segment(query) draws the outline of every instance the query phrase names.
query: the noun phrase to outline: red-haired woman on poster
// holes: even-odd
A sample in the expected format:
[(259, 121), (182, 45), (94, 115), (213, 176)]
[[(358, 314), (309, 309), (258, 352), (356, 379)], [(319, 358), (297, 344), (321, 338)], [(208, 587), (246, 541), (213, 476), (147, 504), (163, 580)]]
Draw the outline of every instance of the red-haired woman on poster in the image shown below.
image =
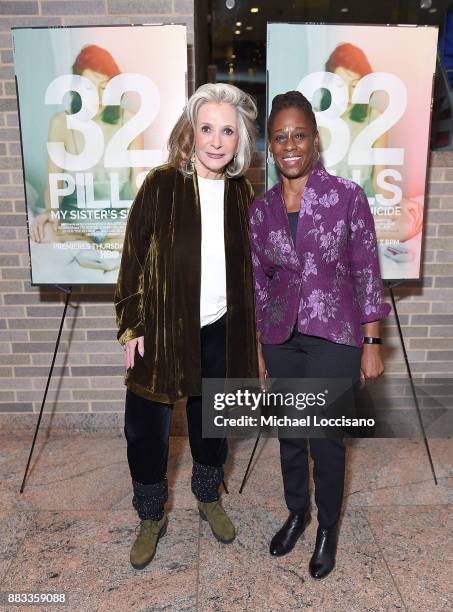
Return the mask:
[[(368, 104), (358, 103), (351, 103), (356, 86), (362, 78), (373, 73), (373, 69), (366, 55), (362, 49), (350, 43), (342, 43), (337, 46), (328, 58), (325, 67), (326, 71), (333, 73), (340, 77), (347, 86), (348, 94), (348, 103), (345, 111), (341, 116), (341, 120), (347, 124), (351, 143), (382, 114), (375, 96), (371, 96)], [(377, 222), (376, 231), (378, 240), (395, 241), (399, 243), (407, 241), (421, 232), (423, 219), (423, 207), (419, 202), (402, 197), (399, 203), (399, 214), (386, 214), (383, 226), (379, 221), (379, 216), (374, 217)], [(381, 193), (383, 188), (378, 185), (378, 174), (386, 167), (379, 165), (366, 165), (354, 166), (348, 163), (349, 148), (342, 160), (333, 166), (329, 166), (329, 171), (338, 176), (354, 180), (360, 184), (368, 197), (375, 197), (376, 193)], [(326, 149), (331, 137), (329, 131), (320, 126), (319, 131), (321, 143), (321, 150)], [(384, 148), (388, 146), (388, 132), (384, 132), (373, 144), (373, 148)], [(319, 111), (326, 110), (330, 105), (330, 94), (325, 90), (320, 101)], [(403, 257), (404, 247), (395, 261), (405, 261), (411, 258), (410, 251)], [(386, 254), (391, 257), (391, 252), (387, 250)]]
[[(104, 153), (95, 165), (87, 170), (92, 177), (93, 194), (95, 201), (111, 201), (111, 168), (106, 167), (104, 157), (108, 144), (118, 132), (136, 113), (122, 105), (103, 105), (103, 93), (111, 79), (121, 74), (121, 70), (110, 52), (99, 46), (92, 44), (84, 47), (77, 56), (72, 67), (72, 74), (87, 78), (97, 91), (99, 104), (95, 114), (91, 119), (102, 131), (104, 143)], [(31, 226), (31, 238), (36, 242), (51, 242), (65, 240), (91, 240), (97, 243), (108, 241), (108, 234), (103, 227), (103, 222), (99, 223), (99, 228), (93, 228), (93, 223), (89, 223), (84, 231), (84, 222), (80, 221), (77, 213), (81, 206), (78, 200), (78, 190), (74, 189), (73, 193), (59, 198), (59, 210), (65, 214), (65, 222), (71, 222), (72, 215), (80, 231), (63, 233), (58, 231), (59, 220), (51, 215), (51, 208), (49, 183), (44, 194), (45, 211), (37, 215)], [(81, 155), (86, 147), (85, 137), (81, 131), (67, 128), (67, 117), (78, 113), (84, 103), (79, 93), (72, 92), (70, 106), (67, 111), (54, 114), (50, 120), (48, 138), (48, 143), (63, 143), (66, 153), (70, 155)], [(120, 167), (113, 169), (117, 177), (119, 199), (123, 201), (132, 200), (137, 192), (136, 179), (143, 169), (138, 167)], [(60, 168), (49, 155), (48, 166), (48, 174), (63, 173), (74, 175), (73, 171), (66, 169), (63, 161)], [(128, 149), (143, 149), (143, 132), (131, 141)]]

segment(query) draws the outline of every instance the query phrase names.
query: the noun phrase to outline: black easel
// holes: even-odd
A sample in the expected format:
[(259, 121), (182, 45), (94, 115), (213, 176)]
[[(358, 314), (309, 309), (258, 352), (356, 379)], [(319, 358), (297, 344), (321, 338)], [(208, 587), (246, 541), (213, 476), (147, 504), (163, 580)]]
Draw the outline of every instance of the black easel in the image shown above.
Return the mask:
[[(438, 483), (427, 438), (425, 429), (420, 410), (416, 391), (412, 376), (411, 370), (407, 355), (405, 344), (395, 300), (393, 289), (400, 285), (403, 281), (386, 281), (385, 284), (389, 291), (396, 320), (400, 339), (412, 393), (417, 413), (419, 423), (423, 436), (424, 443), (433, 477), (436, 486)], [(261, 435), (261, 428), (260, 428), (243, 478), (239, 492), (241, 494), (245, 485)]]
[(261, 434), (261, 426), (258, 431), (258, 433), (248, 464), (239, 490), (239, 494), (242, 494), (243, 489), (245, 485), (251, 466), (260, 438)]
[(54, 286), (65, 294), (65, 303), (55, 347), (52, 361), (49, 372), (38, 419), (36, 426), (34, 435), (23, 479), (19, 493), (23, 493), (35, 445), (42, 417), (48, 391), (52, 375), (57, 354), (60, 342), (63, 327), (70, 298), (72, 291), (72, 287), (64, 287), (57, 285)]
[(386, 285), (389, 291), (396, 320), (400, 339), (410, 384), (419, 422), (420, 428), (422, 432), (425, 446), (433, 477), (436, 486), (438, 483), (427, 438), (419, 406), (417, 394), (413, 380), (410, 366), (407, 355), (405, 344), (395, 300), (393, 289), (400, 285), (403, 281), (387, 281)]
[[(41, 421), (49, 387), (59, 346), (60, 340), (70, 298), (72, 291), (72, 287), (64, 287), (57, 285), (54, 286), (65, 294), (65, 303), (58, 334), (56, 341), (53, 357), (49, 372), (38, 419), (36, 426), (34, 435), (24, 475), (20, 490), (20, 493), (23, 493), (35, 445)], [(230, 493), (229, 492), (224, 480), (221, 480), (226, 494)]]

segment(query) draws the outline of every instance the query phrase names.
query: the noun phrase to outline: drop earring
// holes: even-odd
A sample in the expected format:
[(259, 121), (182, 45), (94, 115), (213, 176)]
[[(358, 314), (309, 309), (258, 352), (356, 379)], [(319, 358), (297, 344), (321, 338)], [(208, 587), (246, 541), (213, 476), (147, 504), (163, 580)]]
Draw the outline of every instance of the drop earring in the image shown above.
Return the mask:
[(196, 158), (195, 153), (192, 153), (192, 154), (189, 159), (185, 162), (185, 170), (187, 174), (192, 174), (194, 171)]

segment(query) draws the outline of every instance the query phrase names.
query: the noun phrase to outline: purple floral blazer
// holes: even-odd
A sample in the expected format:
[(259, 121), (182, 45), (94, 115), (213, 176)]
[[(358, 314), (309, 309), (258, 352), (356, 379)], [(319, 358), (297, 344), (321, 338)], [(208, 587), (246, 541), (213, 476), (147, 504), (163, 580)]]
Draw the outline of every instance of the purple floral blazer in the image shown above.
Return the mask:
[(257, 328), (261, 334), (261, 342), (271, 344), (283, 343), (289, 338), (296, 324), (299, 332), (328, 339), (336, 343), (360, 347), (364, 344), (361, 324), (382, 319), (388, 315), (391, 307), (383, 302), (383, 286), (380, 274), (374, 222), (365, 193), (355, 182), (328, 174), (321, 163), (317, 161), (308, 179), (301, 202), (295, 245), (292, 239), (280, 182), (254, 201), (250, 208), (250, 230), (255, 288)]

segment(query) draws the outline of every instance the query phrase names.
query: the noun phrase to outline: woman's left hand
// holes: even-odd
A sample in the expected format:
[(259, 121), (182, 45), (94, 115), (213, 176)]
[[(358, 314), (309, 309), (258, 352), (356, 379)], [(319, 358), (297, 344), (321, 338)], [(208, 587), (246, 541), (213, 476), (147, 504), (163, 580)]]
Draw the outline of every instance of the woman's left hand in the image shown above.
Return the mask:
[(360, 376), (361, 382), (365, 382), (365, 379), (369, 378), (373, 379), (379, 377), (384, 371), (384, 366), (381, 355), (380, 345), (376, 344), (365, 344), (362, 351)]

